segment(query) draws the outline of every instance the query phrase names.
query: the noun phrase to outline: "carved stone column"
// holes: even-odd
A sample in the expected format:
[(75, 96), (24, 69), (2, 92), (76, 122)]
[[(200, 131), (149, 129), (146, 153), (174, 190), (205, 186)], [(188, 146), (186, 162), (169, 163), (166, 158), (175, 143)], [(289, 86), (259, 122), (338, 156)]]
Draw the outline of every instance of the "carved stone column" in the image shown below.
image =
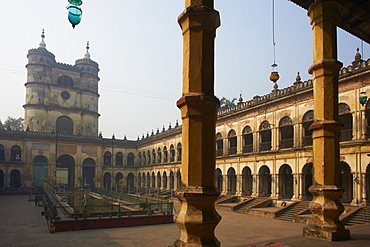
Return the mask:
[(222, 193), (223, 195), (227, 195), (228, 193), (228, 184), (229, 186), (228, 176), (226, 175), (222, 175), (222, 180), (223, 178), (222, 182), (223, 181), (222, 185), (223, 189), (222, 187)]
[(219, 246), (220, 244), (214, 234), (215, 227), (222, 218), (216, 211), (214, 204), (219, 195), (215, 186), (215, 171), (216, 157), (215, 134), (215, 125), (219, 103), (218, 99), (214, 95), (214, 41), (217, 28), (220, 24), (219, 14), (214, 8), (213, 0), (185, 0), (185, 10), (178, 19), (183, 35), (183, 72), (182, 97), (178, 100), (177, 105), (181, 109), (183, 154), (182, 167), (182, 186), (177, 190), (176, 195), (181, 203), (180, 211), (174, 219), (180, 230), (180, 235), (173, 246)]
[(299, 189), (298, 194), (298, 198), (299, 200), (303, 200), (303, 174), (300, 173), (298, 177), (298, 181), (299, 185), (298, 187)]
[(257, 197), (259, 197), (260, 190), (259, 187), (259, 174), (255, 174), (254, 176), (253, 174), (253, 185), (254, 187), (252, 196)]
[(367, 185), (366, 177), (366, 173), (361, 173), (361, 181), (362, 195), (362, 199), (361, 204), (362, 206), (366, 206), (367, 204), (367, 193), (366, 189)]
[(367, 138), (366, 118), (366, 104), (361, 111), (361, 138), (362, 140), (366, 140)]
[(281, 175), (279, 174), (273, 174), (272, 177), (272, 193), (271, 197), (275, 199), (281, 199), (282, 197), (281, 186), (282, 182), (280, 178), (281, 178)]
[(237, 196), (241, 196), (242, 194), (242, 175), (238, 174), (237, 176), (236, 174), (236, 194)]
[(337, 48), (336, 21), (338, 17), (339, 9), (339, 4), (333, 0), (317, 0), (310, 7), (308, 12), (310, 17), (313, 33), (313, 52), (314, 62), (308, 71), (312, 74), (314, 86), (314, 122), (311, 127), (313, 131), (314, 179), (314, 184), (308, 189), (313, 195), (313, 199), (310, 205), (310, 209), (313, 214), (313, 218), (303, 230), (303, 235), (309, 237), (332, 241), (333, 240), (344, 240), (350, 238), (350, 232), (344, 228), (344, 225), (340, 222), (339, 217), (344, 210), (344, 208), (338, 197), (344, 192), (340, 185), (339, 146), (340, 126), (338, 122), (338, 80), (339, 70), (342, 65), (337, 59)]

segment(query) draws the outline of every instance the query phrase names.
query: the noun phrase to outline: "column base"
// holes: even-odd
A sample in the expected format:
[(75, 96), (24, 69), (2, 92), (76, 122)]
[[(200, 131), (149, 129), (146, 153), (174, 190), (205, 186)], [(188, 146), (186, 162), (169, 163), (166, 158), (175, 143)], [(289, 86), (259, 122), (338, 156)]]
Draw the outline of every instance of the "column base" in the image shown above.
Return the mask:
[(351, 238), (350, 235), (350, 231), (347, 229), (343, 229), (339, 231), (328, 230), (324, 230), (320, 228), (316, 228), (304, 227), (303, 230), (303, 236), (327, 241), (339, 241), (348, 240)]
[(181, 207), (179, 213), (175, 216), (175, 221), (180, 230), (180, 237), (174, 242), (174, 247), (193, 247), (220, 246), (220, 243), (214, 234), (215, 228), (221, 219), (221, 217), (215, 209), (214, 204), (219, 195), (219, 194), (214, 187), (206, 188), (198, 188), (186, 188), (180, 189), (175, 193), (181, 203)]

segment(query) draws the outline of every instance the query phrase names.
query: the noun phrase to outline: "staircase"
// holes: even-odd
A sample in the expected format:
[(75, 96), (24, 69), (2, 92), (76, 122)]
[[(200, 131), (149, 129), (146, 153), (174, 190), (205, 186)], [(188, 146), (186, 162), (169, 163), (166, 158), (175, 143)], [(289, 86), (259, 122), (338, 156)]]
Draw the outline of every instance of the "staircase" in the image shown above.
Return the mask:
[(350, 226), (364, 224), (370, 223), (370, 207), (363, 207), (356, 211), (352, 214), (348, 216), (348, 218), (343, 221), (345, 225)]
[(281, 220), (289, 221), (293, 221), (293, 217), (299, 213), (307, 209), (308, 209), (310, 201), (301, 201), (287, 206), (280, 211), (277, 212), (275, 218)]
[(247, 214), (247, 211), (253, 207), (266, 202), (271, 200), (272, 199), (264, 198), (254, 198), (256, 199), (252, 199), (245, 202), (241, 207), (237, 208), (234, 212), (239, 213)]

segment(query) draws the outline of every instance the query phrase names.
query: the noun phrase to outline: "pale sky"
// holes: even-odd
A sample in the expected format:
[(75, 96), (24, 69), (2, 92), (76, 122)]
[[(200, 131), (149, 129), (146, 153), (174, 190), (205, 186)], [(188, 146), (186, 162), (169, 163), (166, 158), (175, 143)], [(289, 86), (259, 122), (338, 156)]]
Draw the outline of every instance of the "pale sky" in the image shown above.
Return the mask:
[[(83, 14), (81, 23), (73, 30), (67, 19), (67, 0), (17, 0), (5, 7), (0, 15), (0, 87), (0, 96), (2, 103), (0, 118), (3, 122), (8, 116), (17, 117), (24, 117), (23, 108), (25, 93), (27, 54), (29, 49), (36, 48), (41, 40), (41, 30), (45, 29), (45, 37), (46, 48), (56, 56), (57, 62), (73, 64), (85, 54), (86, 41), (90, 42), (91, 59), (99, 63), (100, 71), (100, 129), (105, 137), (110, 137), (114, 133), (116, 137), (122, 139), (126, 133), (128, 139), (136, 139), (140, 136), (165, 125), (166, 130), (170, 122), (174, 127), (176, 120), (180, 120), (180, 112), (175, 103), (181, 97), (182, 63), (182, 34), (176, 18), (183, 11), (185, 0), (138, 0), (134, 1), (114, 0), (101, 1), (93, 0), (83, 0)], [(215, 90), (217, 97), (238, 98), (240, 93), (245, 101), (256, 95), (265, 95), (271, 91), (273, 85), (269, 80), (273, 60), (272, 37), (272, 0), (251, 1), (247, 0), (215, 0), (215, 8), (220, 12), (221, 26), (217, 29), (215, 67)], [(303, 81), (311, 78), (307, 71), (312, 62), (312, 41), (311, 28), (306, 11), (287, 0), (275, 0), (275, 25), (276, 59), (280, 76), (279, 88), (289, 87), (295, 81), (296, 73), (300, 72)], [(366, 61), (370, 56), (370, 46), (363, 42), (363, 51), (360, 40), (338, 28), (338, 58), (346, 66), (351, 65), (358, 46)]]

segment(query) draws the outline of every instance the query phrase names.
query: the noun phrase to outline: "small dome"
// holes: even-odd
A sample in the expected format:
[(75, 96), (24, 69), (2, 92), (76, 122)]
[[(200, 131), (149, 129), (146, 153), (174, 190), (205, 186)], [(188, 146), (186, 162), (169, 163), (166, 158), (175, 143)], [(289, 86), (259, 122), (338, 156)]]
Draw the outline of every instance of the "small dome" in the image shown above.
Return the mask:
[(239, 100), (238, 98), (239, 103), (242, 103), (243, 101), (242, 94), (240, 94)]
[(84, 56), (84, 59), (90, 59), (89, 46), (89, 41), (87, 41), (86, 52)]
[(357, 48), (356, 51), (357, 51), (355, 55), (355, 60), (361, 60), (362, 57), (360, 53), (359, 52), (359, 48)]
[(301, 82), (301, 79), (299, 71), (298, 73), (297, 71), (296, 82)]
[(41, 34), (42, 39), (40, 43), (39, 42), (39, 47), (42, 48), (46, 48), (46, 43), (44, 41), (45, 36), (44, 33), (44, 29), (42, 29), (42, 36)]

